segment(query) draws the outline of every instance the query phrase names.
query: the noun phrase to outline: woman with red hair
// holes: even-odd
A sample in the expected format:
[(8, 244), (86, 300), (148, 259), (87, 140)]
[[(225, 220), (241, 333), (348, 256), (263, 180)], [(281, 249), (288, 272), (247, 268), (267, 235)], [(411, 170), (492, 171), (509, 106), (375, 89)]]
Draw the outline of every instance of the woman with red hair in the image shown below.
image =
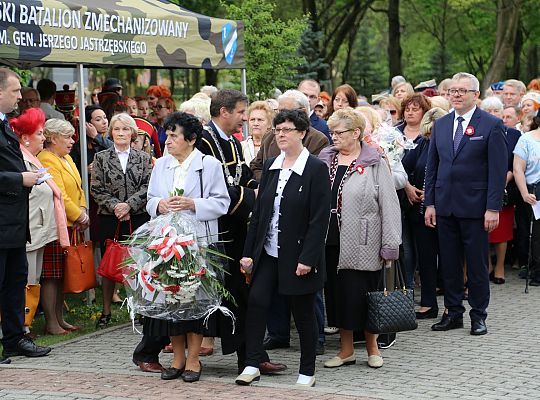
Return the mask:
[(171, 93), (168, 88), (162, 85), (151, 85), (147, 90), (146, 95), (150, 108), (155, 109), (156, 106), (158, 102), (158, 99), (162, 97), (169, 98), (171, 97)]
[[(35, 185), (30, 193), (29, 200), (29, 225), (32, 242), (26, 245), (28, 264), (28, 284), (38, 284), (43, 271), (45, 277), (48, 269), (48, 262), (44, 258), (48, 244), (58, 240), (62, 247), (69, 247), (69, 240), (65, 210), (61, 191), (50, 175), (45, 173), (43, 178), (50, 176), (44, 183)], [(45, 121), (45, 114), (40, 108), (29, 108), (19, 117), (11, 120), (10, 123), (14, 131), (18, 136), (26, 167), (30, 171), (38, 171), (44, 167), (36, 156), (42, 150), (45, 139), (43, 132)], [(58, 318), (56, 310), (49, 305), (56, 303), (51, 299), (57, 294), (47, 283), (48, 279), (44, 279), (41, 294), (46, 320), (46, 332), (52, 334), (65, 334), (76, 328), (65, 322), (62, 318)]]

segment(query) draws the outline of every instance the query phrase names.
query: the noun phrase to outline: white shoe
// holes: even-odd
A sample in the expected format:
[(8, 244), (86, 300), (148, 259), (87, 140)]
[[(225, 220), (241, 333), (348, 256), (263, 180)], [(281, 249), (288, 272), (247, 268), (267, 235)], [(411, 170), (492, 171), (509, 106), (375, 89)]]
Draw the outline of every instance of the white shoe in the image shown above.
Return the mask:
[(296, 383), (296, 386), (307, 387), (311, 387), (315, 386), (316, 381), (314, 376), (308, 376), (300, 374)]
[(324, 363), (324, 367), (327, 368), (334, 368), (346, 365), (356, 364), (355, 354), (353, 353), (352, 355), (343, 359), (338, 356), (336, 356), (329, 360)]
[(368, 357), (368, 361), (367, 362), (370, 368), (379, 368), (383, 366), (383, 359), (381, 355), (372, 355)]
[(260, 372), (258, 368), (252, 367), (246, 367), (242, 373), (236, 378), (235, 383), (239, 385), (246, 386), (251, 384), (252, 383), (260, 380)]
[(339, 332), (339, 328), (335, 327), (325, 327), (324, 329), (324, 333), (330, 335), (337, 334)]

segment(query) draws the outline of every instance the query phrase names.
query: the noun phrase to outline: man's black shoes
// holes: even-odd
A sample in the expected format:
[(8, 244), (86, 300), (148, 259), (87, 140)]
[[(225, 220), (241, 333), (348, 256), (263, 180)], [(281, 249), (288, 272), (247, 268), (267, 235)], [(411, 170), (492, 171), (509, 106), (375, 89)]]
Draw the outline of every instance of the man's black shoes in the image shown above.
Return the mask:
[(37, 357), (41, 357), (47, 355), (51, 351), (51, 347), (45, 347), (37, 346), (32, 340), (27, 337), (21, 338), (14, 348), (4, 348), (2, 355), (5, 358), (16, 356)]

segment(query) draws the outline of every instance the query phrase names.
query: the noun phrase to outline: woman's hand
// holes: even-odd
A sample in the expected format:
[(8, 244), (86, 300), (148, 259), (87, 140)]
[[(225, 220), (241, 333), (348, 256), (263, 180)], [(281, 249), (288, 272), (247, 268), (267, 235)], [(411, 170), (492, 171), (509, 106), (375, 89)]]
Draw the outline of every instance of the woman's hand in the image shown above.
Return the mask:
[(537, 200), (535, 195), (530, 193), (526, 193), (525, 195), (522, 195), (523, 200), (527, 203), (531, 205), (533, 205), (535, 204)]
[(83, 232), (85, 230), (89, 227), (90, 223), (90, 219), (88, 215), (86, 214), (86, 210), (82, 208), (81, 208), (83, 211), (77, 220), (74, 222), (73, 227), (79, 231)]
[(169, 198), (160, 200), (158, 207), (159, 213), (162, 214), (166, 213), (170, 211), (181, 211), (188, 210), (195, 211), (195, 203), (193, 199), (187, 197), (181, 196), (174, 196)]
[(93, 162), (89, 164), (88, 164), (87, 168), (88, 174), (92, 174), (93, 170)]
[(423, 199), (424, 191), (419, 189), (407, 182), (406, 186), (405, 187), (405, 191), (409, 202), (412, 206), (415, 203), (420, 203)]
[(86, 135), (92, 139), (94, 139), (98, 134), (96, 127), (93, 124), (86, 122), (85, 126), (86, 128)]
[(248, 257), (243, 257), (239, 262), (241, 267), (241, 271), (246, 274), (250, 274), (252, 272), (253, 264), (253, 259)]
[(298, 276), (302, 276), (308, 274), (312, 269), (312, 267), (304, 265), (305, 264), (299, 263), (298, 263), (296, 271), (296, 275)]
[(128, 219), (124, 219), (127, 214), (129, 217), (130, 208), (129, 204), (125, 203), (118, 203), (114, 208), (114, 212), (116, 217), (121, 221), (124, 221)]

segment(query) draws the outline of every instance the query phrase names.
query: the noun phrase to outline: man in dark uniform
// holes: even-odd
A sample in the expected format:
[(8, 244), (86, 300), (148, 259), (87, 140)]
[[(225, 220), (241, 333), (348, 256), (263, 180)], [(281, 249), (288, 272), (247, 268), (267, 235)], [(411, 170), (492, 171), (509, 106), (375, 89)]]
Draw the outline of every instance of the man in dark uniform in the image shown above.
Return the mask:
[(28, 268), (26, 256), (26, 243), (29, 238), (29, 224), (28, 201), (30, 190), (38, 182), (39, 173), (26, 171), (18, 139), (9, 126), (6, 115), (11, 112), (17, 107), (17, 103), (21, 98), (19, 77), (11, 70), (4, 68), (0, 68), (0, 307), (3, 351), (0, 359), (0, 363), (10, 363), (9, 357), (22, 355), (30, 357), (38, 357), (47, 355), (52, 349), (36, 346), (33, 341), (24, 335), (23, 325), (24, 321), (25, 295), (25, 288), (27, 280)]
[[(240, 142), (232, 135), (242, 128), (243, 123), (247, 121), (247, 97), (237, 90), (220, 90), (212, 96), (210, 111), (212, 119), (204, 131), (199, 150), (203, 153), (214, 157), (222, 162), (224, 174), (231, 202), (228, 213), (219, 219), (219, 227), (225, 247), (226, 254), (234, 260), (229, 260), (229, 268), (225, 280), (225, 287), (236, 300), (237, 306), (225, 300), (222, 304), (234, 312), (236, 318), (234, 335), (231, 320), (227, 317), (215, 314), (208, 335), (221, 337), (223, 354), (229, 354), (236, 351), (238, 356), (238, 368), (240, 372), (244, 369), (245, 353), (245, 315), (247, 307), (248, 289), (245, 278), (241, 272), (239, 262), (241, 257), (246, 236), (249, 217), (254, 205), (258, 186), (249, 167), (245, 163)], [(271, 363), (266, 355), (260, 366), (261, 373), (275, 373), (287, 369), (285, 365)]]

